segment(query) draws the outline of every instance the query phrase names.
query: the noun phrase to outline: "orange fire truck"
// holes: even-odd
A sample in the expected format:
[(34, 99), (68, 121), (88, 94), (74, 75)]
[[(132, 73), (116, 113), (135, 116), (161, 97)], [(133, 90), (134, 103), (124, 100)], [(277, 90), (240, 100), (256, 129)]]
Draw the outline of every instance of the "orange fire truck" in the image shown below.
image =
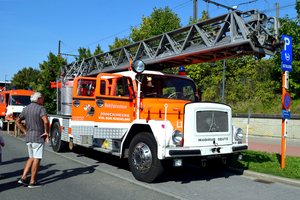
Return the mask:
[(0, 125), (2, 130), (6, 130), (8, 124), (13, 124), (15, 119), (17, 118), (22, 111), (24, 107), (31, 103), (30, 98), (30, 97), (34, 92), (31, 90), (15, 89), (13, 90), (9, 90), (0, 92)]
[(242, 142), (243, 130), (232, 126), (232, 111), (229, 105), (201, 101), (201, 93), (191, 78), (185, 76), (162, 73), (164, 69), (248, 55), (254, 55), (260, 58), (266, 54), (273, 55), (282, 49), (283, 44), (278, 33), (278, 23), (276, 17), (268, 17), (256, 10), (251, 10), (246, 12), (235, 11), (138, 42), (125, 46), (121, 48), (62, 66), (59, 77), (54, 85), (57, 89), (57, 115), (49, 115), (51, 144), (54, 151), (58, 152), (68, 146), (71, 150), (75, 144), (123, 158), (128, 158), (129, 165), (133, 175), (136, 179), (146, 182), (152, 182), (161, 176), (168, 165), (179, 166), (188, 159), (196, 160), (204, 169), (212, 164), (221, 169), (227, 168), (230, 164), (233, 154), (247, 150), (248, 146)]

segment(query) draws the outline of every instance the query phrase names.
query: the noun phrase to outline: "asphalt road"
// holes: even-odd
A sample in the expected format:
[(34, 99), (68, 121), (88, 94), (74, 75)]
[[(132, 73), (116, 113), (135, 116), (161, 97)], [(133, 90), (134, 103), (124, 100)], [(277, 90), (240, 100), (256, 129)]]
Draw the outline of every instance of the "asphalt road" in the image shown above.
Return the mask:
[(300, 194), (300, 188), (281, 184), (264, 182), (259, 181), (254, 178), (242, 176), (233, 173), (225, 172), (218, 174), (206, 173), (196, 166), (188, 165), (167, 172), (160, 182), (151, 184), (145, 183), (135, 180), (130, 171), (126, 159), (122, 160), (116, 157), (80, 147), (75, 148), (73, 152), (56, 153), (52, 151), (48, 143), (38, 176), (38, 180), (46, 185), (41, 188), (30, 189), (17, 183), (17, 180), (21, 177), (24, 165), (28, 157), (26, 143), (21, 139), (12, 137), (4, 132), (0, 131), (0, 135), (4, 137), (6, 145), (2, 150), (2, 166), (0, 166), (0, 174), (5, 175), (5, 179), (0, 179), (0, 194), (1, 200), (12, 199), (39, 199), (48, 200), (73, 199), (148, 199), (229, 199), (233, 200), (248, 199), (298, 199)]

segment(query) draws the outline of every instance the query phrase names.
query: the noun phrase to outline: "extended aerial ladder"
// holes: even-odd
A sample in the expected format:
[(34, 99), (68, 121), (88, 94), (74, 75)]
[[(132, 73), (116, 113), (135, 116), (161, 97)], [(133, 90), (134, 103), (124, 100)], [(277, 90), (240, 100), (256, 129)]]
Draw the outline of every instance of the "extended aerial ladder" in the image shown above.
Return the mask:
[(164, 69), (172, 67), (189, 65), (199, 63), (208, 62), (247, 55), (254, 55), (259, 58), (269, 55), (274, 55), (282, 49), (284, 43), (279, 36), (279, 24), (276, 17), (269, 17), (255, 9), (243, 12), (239, 11), (231, 12), (181, 28), (141, 41), (101, 54), (85, 59), (76, 61), (70, 64), (61, 67), (60, 78), (69, 79), (69, 80), (79, 76), (95, 76), (101, 72), (111, 72), (128, 70), (130, 59), (141, 59), (146, 65), (146, 69), (162, 71)]

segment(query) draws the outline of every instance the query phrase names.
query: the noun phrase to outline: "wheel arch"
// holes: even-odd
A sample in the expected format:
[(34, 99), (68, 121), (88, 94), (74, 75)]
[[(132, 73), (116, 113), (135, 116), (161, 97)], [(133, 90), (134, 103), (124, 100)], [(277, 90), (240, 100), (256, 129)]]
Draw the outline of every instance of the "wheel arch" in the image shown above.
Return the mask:
[(126, 135), (122, 145), (122, 152), (120, 156), (122, 158), (128, 158), (128, 154), (129, 148), (130, 143), (134, 137), (138, 134), (143, 132), (147, 132), (151, 133), (154, 138), (153, 132), (150, 126), (151, 125), (145, 124), (134, 124), (130, 129)]

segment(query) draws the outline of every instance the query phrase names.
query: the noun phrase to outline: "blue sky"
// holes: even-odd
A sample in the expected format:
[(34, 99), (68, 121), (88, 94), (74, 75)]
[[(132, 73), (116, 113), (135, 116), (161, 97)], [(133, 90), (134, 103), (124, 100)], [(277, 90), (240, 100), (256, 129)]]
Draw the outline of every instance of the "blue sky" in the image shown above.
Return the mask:
[[(31, 67), (39, 70), (39, 63), (46, 61), (50, 51), (57, 56), (58, 52), (58, 41), (62, 40), (61, 49), (61, 53), (76, 54), (79, 47), (90, 48), (92, 54), (99, 43), (103, 51), (109, 51), (108, 45), (112, 45), (115, 37), (121, 38), (129, 36), (131, 26), (135, 26), (139, 27), (143, 14), (147, 17), (153, 12), (153, 8), (164, 8), (167, 6), (180, 16), (182, 26), (186, 26), (191, 15), (193, 17), (193, 0), (96, 0), (86, 0), (82, 1), (78, 0), (0, 0), (0, 64), (0, 81), (9, 80), (21, 69)], [(254, 0), (213, 0), (216, 2), (231, 7), (239, 4), (238, 9), (244, 11), (251, 9), (257, 9), (264, 12), (269, 16), (276, 16), (275, 2), (279, 2), (280, 10), (280, 17), (284, 17), (287, 13), (291, 19), (297, 16), (294, 4), (297, 0), (279, 0), (275, 1), (267, 0), (258, 0), (253, 3), (239, 5)], [(211, 17), (217, 16), (228, 12), (226, 9), (209, 3), (209, 13)], [(207, 9), (207, 3), (201, 0), (198, 0), (198, 17), (200, 17), (202, 11)], [(68, 62), (74, 61), (73, 57), (68, 56)]]

